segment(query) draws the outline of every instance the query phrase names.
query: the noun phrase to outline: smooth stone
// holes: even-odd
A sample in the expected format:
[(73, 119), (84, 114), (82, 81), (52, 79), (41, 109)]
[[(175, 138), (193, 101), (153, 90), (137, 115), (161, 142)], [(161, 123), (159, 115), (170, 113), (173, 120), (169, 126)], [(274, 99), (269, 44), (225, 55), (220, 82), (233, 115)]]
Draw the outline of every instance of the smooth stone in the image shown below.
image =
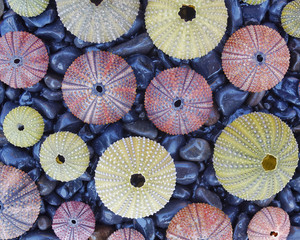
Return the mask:
[(257, 5), (243, 4), (241, 6), (243, 18), (245, 25), (251, 24), (255, 23), (260, 24), (261, 22), (265, 17), (265, 15), (269, 7), (269, 0), (266, 0), (266, 1), (262, 3)]
[(248, 240), (247, 233), (247, 228), (250, 221), (250, 220), (246, 213), (242, 212), (239, 216), (235, 228), (234, 226), (233, 239), (244, 240)]
[(37, 224), (39, 229), (43, 231), (44, 230), (46, 230), (51, 227), (51, 221), (48, 216), (44, 215), (40, 215), (37, 220)]
[(63, 99), (62, 91), (53, 91), (45, 87), (45, 88), (42, 89), (41, 96), (50, 101), (62, 101)]
[(26, 233), (27, 234), (21, 236), (19, 240), (59, 240), (59, 239), (55, 234), (53, 231), (44, 231), (36, 230), (34, 231), (30, 231)]
[(139, 32), (139, 31), (144, 25), (144, 9), (143, 11), (139, 11), (139, 12), (132, 26), (127, 33), (124, 34), (123, 37), (128, 38), (134, 35)]
[(260, 103), (263, 98), (266, 92), (267, 91), (264, 91), (260, 92), (250, 93), (248, 98), (247, 99), (246, 104), (250, 106), (251, 107), (253, 107), (257, 105), (258, 104)]
[(300, 238), (300, 227), (296, 226), (291, 226), (289, 234), (287, 238), (287, 240), (299, 240)]
[(83, 125), (84, 123), (79, 119), (74, 116), (71, 112), (65, 112), (65, 113), (58, 117), (58, 119), (55, 125), (54, 126), (54, 130), (55, 132), (62, 131), (68, 131), (73, 133), (77, 133), (79, 128), (80, 129)]
[(183, 159), (191, 161), (200, 162), (205, 161), (209, 159), (212, 153), (209, 143), (205, 140), (200, 138), (193, 138), (189, 140), (189, 141), (184, 147), (180, 148), (180, 155)]
[(135, 229), (141, 233), (147, 240), (154, 240), (155, 238), (155, 228), (154, 221), (149, 217), (144, 217), (146, 218), (142, 218), (134, 219), (133, 221), (133, 225), (134, 229)]
[(175, 161), (176, 173), (176, 181), (178, 184), (187, 185), (192, 183), (195, 182), (198, 176), (198, 167), (195, 163), (183, 161)]
[(277, 110), (275, 108), (271, 109), (270, 113), (271, 113), (278, 117), (282, 120), (286, 121), (287, 120), (291, 120), (297, 116), (297, 113), (293, 108), (289, 107), (287, 109), (283, 111)]
[(85, 125), (79, 130), (78, 135), (79, 136), (80, 136), (84, 142), (87, 142), (93, 139), (94, 139), (94, 135), (92, 134), (88, 125)]
[(12, 101), (17, 100), (20, 94), (20, 89), (16, 89), (14, 88), (8, 87), (5, 92), (6, 97), (10, 100)]
[(281, 208), (281, 202), (278, 200), (273, 200), (270, 204), (270, 206), (278, 207)]
[(234, 224), (236, 221), (238, 217), (240, 210), (239, 212), (239, 207), (235, 206), (227, 205), (229, 206), (224, 207), (222, 210), (230, 219), (232, 225), (234, 225)]
[(300, 53), (297, 51), (291, 51), (290, 54), (290, 61), (289, 70), (293, 72), (297, 72), (297, 74), (300, 70)]
[(103, 223), (107, 225), (112, 225), (119, 224), (123, 222), (123, 218), (121, 216), (117, 215), (111, 211), (103, 205), (102, 205), (100, 210), (101, 214), (100, 217), (99, 222)]
[(215, 171), (212, 165), (213, 164), (209, 164), (205, 170), (202, 176), (207, 183), (210, 185), (208, 186), (217, 186), (221, 185), (216, 176)]
[(0, 84), (0, 105), (2, 103), (5, 97), (5, 88), (3, 83), (1, 81)]
[(229, 193), (228, 194), (226, 198), (226, 202), (231, 205), (233, 206), (237, 206), (241, 204), (244, 200), (240, 198)]
[(242, 205), (242, 210), (243, 212), (247, 212), (249, 215), (253, 215), (261, 209), (261, 208), (252, 202), (246, 202), (248, 201), (244, 202), (243, 207)]
[(220, 114), (218, 110), (218, 108), (215, 103), (214, 103), (209, 114), (209, 116), (207, 120), (204, 124), (206, 126), (211, 126), (217, 123), (220, 118)]
[(39, 178), (41, 174), (41, 169), (42, 168), (39, 167), (35, 168), (28, 172), (28, 174), (33, 181), (37, 181)]
[(94, 134), (98, 134), (103, 133), (106, 128), (110, 126), (108, 124), (100, 125), (93, 124), (89, 124), (89, 127), (92, 133)]
[(281, 23), (281, 14), (282, 10), (285, 6), (287, 4), (287, 0), (273, 0), (271, 3), (271, 5), (268, 11), (269, 11), (269, 20), (272, 22), (277, 23)]
[(51, 53), (58, 52), (58, 51), (63, 49), (64, 48), (68, 47), (69, 45), (68, 43), (64, 41), (58, 42), (51, 41), (49, 42), (48, 40), (48, 45), (47, 45), (49, 48)]
[(9, 143), (2, 130), (0, 130), (0, 147), (2, 147), (7, 144)]
[(74, 41), (74, 45), (78, 48), (82, 48), (93, 45), (94, 44), (90, 42), (86, 42), (82, 40), (77, 37), (75, 37)]
[(53, 206), (60, 206), (62, 203), (62, 199), (54, 192), (50, 193), (50, 194), (43, 197), (44, 200), (49, 204)]
[(297, 204), (296, 203), (292, 192), (288, 186), (286, 186), (283, 190), (278, 193), (278, 197), (281, 204), (282, 209), (289, 213), (290, 212), (291, 212), (295, 209)]
[(98, 199), (98, 195), (95, 187), (95, 181), (94, 179), (90, 181), (87, 185), (87, 192), (86, 192), (87, 194), (86, 195), (90, 202), (94, 202)]
[(52, 220), (58, 207), (57, 206), (47, 205), (46, 208), (46, 212), (48, 216), (49, 216)]
[(89, 240), (107, 240), (108, 238), (115, 230), (113, 226), (101, 225), (96, 225), (95, 230), (89, 238)]
[(3, 124), (4, 119), (9, 112), (13, 109), (17, 107), (18, 107), (18, 105), (10, 101), (6, 101), (8, 102), (5, 102), (2, 108), (1, 114), (0, 117), (0, 122), (2, 126)]
[(177, 184), (176, 183), (175, 189), (172, 196), (173, 198), (185, 200), (189, 199), (191, 195), (190, 189), (188, 187)]
[(42, 177), (37, 181), (37, 185), (41, 196), (45, 196), (50, 194), (55, 188), (57, 184), (57, 181), (52, 181), (47, 178), (46, 175), (42, 175)]
[(165, 54), (160, 50), (157, 51), (158, 56), (162, 63), (163, 64), (163, 68), (168, 69), (173, 67), (173, 65), (168, 56)]
[(69, 199), (75, 194), (80, 190), (79, 189), (83, 187), (83, 183), (80, 179), (76, 179), (68, 182), (62, 183), (61, 182), (55, 190), (58, 195), (64, 199), (68, 200)]
[(291, 225), (296, 226), (298, 226), (299, 228), (300, 224), (300, 213), (297, 213), (293, 214), (291, 217), (290, 215), (290, 219)]
[(176, 135), (172, 136), (170, 135), (165, 135), (162, 139), (160, 144), (165, 148), (174, 160), (179, 160), (179, 149), (183, 147), (186, 143), (185, 137), (182, 135)]
[(132, 109), (127, 113), (126, 113), (122, 119), (123, 122), (126, 123), (130, 123), (135, 122), (139, 119), (137, 113)]
[(41, 28), (39, 28), (33, 33), (37, 36), (42, 39), (44, 39), (52, 41), (59, 42), (63, 40), (65, 36), (65, 29), (63, 23), (59, 20), (56, 21), (56, 22), (49, 24)]
[(19, 104), (22, 106), (27, 105), (31, 105), (33, 102), (31, 93), (27, 91), (24, 91), (21, 95), (19, 99)]
[(206, 203), (213, 206), (219, 208), (221, 211), (222, 209), (222, 203), (218, 195), (215, 193), (202, 187), (198, 187), (195, 192), (194, 197), (196, 201), (197, 202), (201, 202)]
[(300, 106), (300, 102), (298, 86), (299, 84), (299, 79), (295, 77), (287, 76), (273, 88), (272, 87), (272, 92), (276, 94), (276, 96), (277, 96), (285, 102), (287, 103), (287, 102)]
[(258, 200), (254, 201), (253, 202), (260, 207), (263, 207), (261, 208), (269, 206), (270, 204), (274, 199), (276, 195), (273, 195), (273, 196), (267, 199), (262, 200)]
[(209, 79), (208, 78), (208, 82), (212, 91), (213, 92), (214, 92), (219, 89), (228, 82), (228, 81), (224, 73), (222, 71), (218, 73), (213, 76)]
[(13, 15), (3, 19), (3, 20), (0, 24), (0, 30), (1, 36), (3, 36), (7, 33), (9, 32), (22, 31), (26, 31), (26, 29), (24, 25), (21, 17), (17, 15)]
[(227, 8), (229, 17), (228, 22), (228, 31), (229, 35), (231, 35), (243, 25), (243, 20), (242, 13), (239, 1), (225, 0), (225, 4)]
[(289, 106), (287, 102), (278, 100), (279, 101), (276, 101), (274, 106), (277, 110), (282, 111), (288, 110), (287, 109)]
[(124, 125), (124, 129), (136, 135), (141, 136), (152, 139), (154, 139), (157, 137), (158, 133), (158, 131), (151, 121), (144, 121), (138, 120), (138, 121), (131, 123), (125, 123)]
[(33, 107), (37, 109), (36, 110), (44, 116), (48, 118), (49, 119), (54, 119), (60, 111), (62, 106), (60, 103), (47, 101), (42, 99), (43, 98), (33, 98)]
[(51, 24), (55, 20), (57, 16), (57, 12), (54, 9), (50, 8), (35, 17), (22, 17), (25, 22), (25, 24), (29, 27), (36, 27), (40, 28), (46, 26), (44, 25)]
[(52, 90), (56, 90), (61, 89), (62, 83), (62, 77), (61, 77), (58, 75), (53, 73), (50, 73), (46, 74), (44, 78), (44, 83), (45, 81), (46, 86)]
[(290, 185), (292, 189), (300, 193), (300, 176), (296, 178), (291, 180), (288, 184)]
[(44, 85), (41, 81), (32, 86), (25, 88), (23, 89), (25, 90), (30, 91), (28, 92), (36, 93), (41, 91), (44, 86)]

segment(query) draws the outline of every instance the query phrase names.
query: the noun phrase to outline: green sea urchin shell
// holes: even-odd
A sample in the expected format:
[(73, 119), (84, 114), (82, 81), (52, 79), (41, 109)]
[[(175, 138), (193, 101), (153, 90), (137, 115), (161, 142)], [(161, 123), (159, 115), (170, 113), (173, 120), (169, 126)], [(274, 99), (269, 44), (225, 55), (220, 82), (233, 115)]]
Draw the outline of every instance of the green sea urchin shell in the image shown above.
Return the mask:
[(267, 0), (243, 0), (243, 2), (245, 2), (251, 5), (257, 5), (261, 4)]
[(49, 135), (47, 139), (43, 143), (41, 147), (40, 154), (40, 162), (43, 169), (46, 173), (48, 175), (54, 179), (61, 181), (70, 181), (75, 179), (81, 176), (85, 171), (88, 166), (89, 162), (89, 151), (85, 143), (79, 136), (75, 134), (70, 132), (66, 132), (62, 131)]
[(49, 0), (8, 0), (8, 2), (12, 10), (18, 14), (22, 16), (29, 17), (33, 17), (37, 16), (43, 12), (47, 7), (49, 3)]
[(95, 173), (95, 182), (97, 192), (105, 206), (115, 213), (123, 217), (134, 218), (140, 218), (148, 216), (163, 208), (170, 198), (175, 188), (176, 176), (175, 166), (172, 158), (165, 148), (155, 141), (146, 138), (136, 137), (124, 138), (116, 142), (107, 149), (100, 158)]
[(32, 146), (39, 141), (43, 134), (44, 128), (44, 122), (42, 116), (34, 109), (30, 107), (24, 106), (19, 107), (15, 108), (8, 113), (5, 118), (3, 124), (3, 131), (5, 136), (10, 143), (16, 146), (21, 147), (27, 147)]
[(297, 166), (298, 162), (298, 146), (291, 130), (288, 125), (273, 115), (259, 112), (254, 112), (240, 117), (233, 121), (230, 125), (226, 126), (216, 141), (213, 159), (213, 164), (216, 171), (216, 176), (225, 189), (232, 194), (246, 200), (262, 200), (268, 198), (282, 190), (292, 177)]
[(296, 0), (287, 4), (283, 9), (281, 15), (281, 21), (283, 29), (290, 35), (294, 37), (300, 38), (300, 19), (299, 21), (300, 15), (300, 0)]

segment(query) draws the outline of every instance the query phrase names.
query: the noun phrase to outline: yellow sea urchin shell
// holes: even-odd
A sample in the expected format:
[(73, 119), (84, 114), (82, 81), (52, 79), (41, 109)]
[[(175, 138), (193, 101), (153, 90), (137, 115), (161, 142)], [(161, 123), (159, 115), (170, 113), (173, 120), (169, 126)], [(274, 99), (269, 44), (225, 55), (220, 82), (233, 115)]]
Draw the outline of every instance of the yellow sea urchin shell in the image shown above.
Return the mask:
[(232, 194), (246, 200), (261, 200), (266, 199), (277, 193), (284, 188), (293, 175), (298, 163), (298, 146), (291, 130), (283, 121), (273, 115), (259, 112), (254, 112), (240, 117), (235, 120), (222, 131), (216, 142), (214, 151), (213, 162), (217, 178), (226, 190)]
[(294, 37), (300, 38), (300, 19), (299, 21), (300, 15), (300, 0), (296, 0), (287, 4), (283, 9), (281, 15), (281, 21), (283, 29), (290, 35)]
[(224, 0), (195, 0), (191, 1), (181, 0), (149, 0), (145, 15), (145, 21), (147, 30), (156, 47), (160, 49), (167, 54), (173, 57), (181, 59), (190, 59), (203, 56), (216, 47), (224, 35), (227, 25), (227, 19), (228, 15)]
[(175, 188), (176, 174), (175, 166), (172, 158), (165, 148), (155, 141), (146, 138), (136, 137), (124, 138), (116, 142), (107, 149), (100, 158), (95, 173), (95, 178), (96, 190), (104, 204), (107, 207), (115, 213), (123, 217), (134, 218), (138, 218), (145, 217), (154, 213), (163, 208), (170, 198)]
[(251, 5), (257, 5), (261, 4), (267, 0), (243, 0), (243, 2), (245, 2)]
[(13, 11), (22, 16), (29, 17), (33, 17), (37, 16), (43, 12), (47, 7), (49, 3), (49, 0), (8, 0), (8, 2)]
[(40, 154), (40, 162), (43, 169), (48, 175), (54, 179), (61, 181), (70, 181), (75, 179), (82, 175), (85, 171), (88, 166), (89, 162), (89, 151), (85, 143), (79, 136), (75, 134), (70, 132), (58, 132), (48, 136), (48, 137), (43, 143), (41, 147)]
[(10, 143), (16, 146), (21, 147), (27, 147), (32, 146), (39, 141), (43, 134), (44, 128), (44, 122), (42, 116), (34, 109), (30, 107), (24, 106), (19, 107), (15, 108), (8, 113), (5, 118), (3, 124), (3, 131), (5, 136)]

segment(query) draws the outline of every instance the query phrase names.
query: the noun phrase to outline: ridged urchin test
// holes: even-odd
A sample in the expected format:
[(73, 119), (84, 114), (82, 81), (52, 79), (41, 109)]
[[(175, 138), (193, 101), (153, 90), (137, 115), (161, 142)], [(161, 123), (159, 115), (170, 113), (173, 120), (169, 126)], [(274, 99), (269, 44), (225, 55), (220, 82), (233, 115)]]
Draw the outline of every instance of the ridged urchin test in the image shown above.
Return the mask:
[(94, 214), (89, 205), (82, 202), (76, 201), (68, 201), (70, 202), (65, 202), (57, 209), (53, 218), (52, 224), (52, 228), (56, 235), (62, 240), (87, 240), (91, 236), (95, 229), (95, 218)]
[(222, 54), (222, 66), (225, 74), (229, 81), (242, 90), (252, 92), (260, 92), (264, 90), (269, 90), (281, 81), (288, 69), (289, 65), (290, 54), (286, 43), (279, 33), (275, 30), (263, 25), (249, 25), (238, 30), (229, 38), (225, 44)]
[(172, 219), (167, 229), (166, 236), (168, 240), (178, 240), (187, 239), (191, 240), (208, 239), (224, 240), (228, 240), (232, 239), (233, 232), (230, 220), (228, 216), (224, 212), (217, 208), (208, 204), (202, 203), (192, 203), (187, 206), (179, 211)]
[(107, 240), (145, 240), (144, 236), (141, 233), (134, 229), (128, 228), (123, 228), (125, 229), (120, 229), (116, 231), (112, 234), (111, 234)]
[(43, 12), (47, 7), (49, 3), (49, 0), (7, 0), (12, 10), (18, 14), (25, 17), (33, 17), (37, 16)]
[(37, 187), (28, 174), (12, 166), (0, 165), (0, 235), (0, 239), (11, 239), (20, 236), (31, 228), (39, 215), (41, 203), (41, 198)]
[(216, 141), (213, 158), (213, 164), (216, 171), (216, 175), (219, 181), (227, 191), (234, 195), (246, 200), (261, 200), (269, 198), (283, 189), (293, 175), (298, 163), (298, 147), (294, 136), (288, 125), (273, 115), (260, 112), (249, 113), (236, 119), (224, 129)]
[(73, 34), (84, 41), (99, 43), (109, 42), (115, 40), (130, 30), (138, 14), (140, 4), (140, 0), (112, 0), (94, 1), (99, 3), (94, 3), (89, 0), (56, 0), (58, 14), (65, 27)]
[(16, 146), (21, 147), (27, 147), (32, 146), (39, 141), (43, 134), (44, 130), (44, 121), (42, 116), (34, 109), (30, 107), (26, 106), (21, 106), (11, 110), (6, 116), (3, 122), (3, 131), (5, 136), (10, 143)]
[(145, 107), (148, 117), (155, 125), (160, 130), (172, 135), (181, 134), (186, 134), (196, 130), (202, 126), (207, 121), (210, 112), (213, 105), (212, 94), (210, 87), (204, 78), (193, 70), (185, 67), (179, 67), (166, 70), (157, 75), (150, 83), (146, 90), (145, 97)]
[(157, 48), (170, 56), (181, 59), (191, 59), (205, 55), (219, 44), (226, 30), (227, 24), (227, 19), (228, 15), (224, 0), (196, 0), (192, 1), (172, 0), (148, 0), (148, 3), (145, 14), (145, 20), (147, 32)]
[(242, 1), (247, 3), (251, 5), (257, 5), (261, 4), (267, 0), (242, 0)]
[(71, 65), (68, 69), (63, 79), (62, 86), (63, 98), (67, 105), (75, 116), (87, 123), (98, 124), (100, 125), (114, 122), (119, 120), (130, 110), (136, 95), (136, 79), (133, 70), (123, 58), (109, 52), (101, 51), (92, 51), (78, 57)]
[(273, 239), (283, 240), (287, 239), (290, 229), (290, 224), (289, 215), (282, 209), (278, 207), (265, 207), (255, 214), (251, 220), (248, 226), (247, 233), (249, 240), (275, 240)]
[(176, 174), (175, 165), (170, 155), (163, 146), (152, 140), (142, 137), (128, 137), (120, 140), (111, 145), (103, 154), (100, 158), (95, 173), (95, 180), (96, 190), (100, 198), (106, 207), (115, 213), (123, 217), (132, 218), (139, 218), (148, 216), (163, 208), (170, 198), (175, 188)]
[(69, 132), (61, 131), (48, 136), (41, 146), (40, 153), (40, 162), (43, 169), (46, 173), (48, 175), (54, 179), (61, 181), (70, 181), (75, 179), (79, 177), (84, 173), (87, 168), (89, 164), (89, 151), (84, 141), (77, 135), (73, 133)]
[(284, 30), (290, 35), (297, 38), (300, 38), (300, 23), (299, 19), (300, 15), (300, 0), (295, 0), (290, 2), (283, 8), (283, 9), (281, 13), (281, 24)]
[(32, 34), (26, 32), (18, 31), (13, 32), (9, 32), (0, 38), (0, 80), (8, 85), (13, 88), (26, 88), (32, 86), (41, 80), (45, 75), (47, 71), (49, 59), (48, 55), (47, 50), (43, 42), (38, 38)]

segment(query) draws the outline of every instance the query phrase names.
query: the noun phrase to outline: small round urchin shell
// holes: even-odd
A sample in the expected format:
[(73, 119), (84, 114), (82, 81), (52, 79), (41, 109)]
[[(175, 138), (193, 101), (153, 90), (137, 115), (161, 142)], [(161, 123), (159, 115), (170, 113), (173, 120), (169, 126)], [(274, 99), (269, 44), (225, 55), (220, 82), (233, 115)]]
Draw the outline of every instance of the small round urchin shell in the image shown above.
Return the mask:
[(117, 121), (123, 117), (130, 109), (135, 99), (136, 91), (136, 79), (132, 69), (123, 58), (111, 53), (102, 51), (92, 51), (94, 52), (89, 52), (77, 58), (68, 69), (64, 77), (62, 85), (63, 98), (73, 114), (86, 123), (99, 124), (105, 124)]
[(290, 35), (294, 37), (300, 38), (300, 23), (299, 19), (300, 15), (300, 0), (295, 0), (290, 2), (283, 8), (283, 9), (281, 13), (281, 23), (284, 30)]
[(47, 7), (49, 3), (49, 0), (7, 0), (12, 10), (18, 14), (25, 17), (33, 17), (37, 16), (43, 12)]
[(228, 15), (224, 0), (203, 0), (193, 1), (171, 0), (148, 0), (148, 4), (146, 9), (145, 16), (146, 29), (157, 48), (161, 49), (162, 51), (170, 56), (181, 59), (191, 59), (203, 56), (213, 49), (218, 45), (224, 34), (227, 26), (227, 19)]
[(186, 134), (196, 130), (204, 124), (208, 118), (213, 105), (211, 89), (204, 78), (193, 70), (183, 67), (179, 67), (166, 70), (162, 72), (154, 78), (146, 89), (145, 100), (145, 107), (149, 119), (154, 123), (156, 127), (163, 131), (173, 135), (180, 134)]
[(267, 0), (243, 0), (243, 2), (245, 2), (251, 5), (257, 5), (261, 4)]
[(139, 0), (103, 0), (98, 6), (89, 0), (56, 0), (58, 14), (65, 27), (73, 34), (84, 41), (99, 43), (109, 42), (117, 39), (129, 30), (133, 24), (138, 14), (140, 4)]
[(1, 239), (10, 239), (15, 238), (21, 235), (30, 229), (36, 220), (39, 214), (40, 210), (41, 202), (41, 198), (39, 192), (35, 183), (31, 180), (30, 176), (26, 173), (14, 167), (2, 165), (0, 167), (0, 238)]
[(227, 78), (237, 87), (245, 91), (255, 92), (259, 92), (270, 89), (280, 82), (283, 78), (288, 69), (289, 65), (290, 54), (286, 43), (277, 31), (266, 26), (258, 25), (251, 25), (240, 29), (231, 36), (225, 44), (222, 55), (222, 67)]
[(144, 236), (139, 232), (133, 229), (127, 228), (123, 229), (120, 229), (116, 231), (111, 235), (109, 237), (107, 240), (145, 240)]
[(148, 216), (163, 208), (170, 198), (175, 188), (176, 176), (175, 166), (173, 160), (164, 147), (152, 140), (142, 137), (131, 137), (124, 138), (116, 142), (107, 149), (100, 158), (95, 173), (95, 178), (96, 190), (105, 206), (115, 213), (123, 217), (134, 218), (140, 218)]
[(289, 216), (283, 209), (276, 207), (267, 207), (262, 209), (254, 215), (249, 224), (247, 232), (249, 240), (282, 240), (286, 239), (289, 234), (290, 228), (290, 223)]
[(16, 146), (21, 147), (27, 147), (32, 146), (39, 141), (43, 134), (44, 128), (44, 122), (42, 116), (34, 109), (30, 107), (24, 106), (19, 107), (15, 108), (8, 113), (5, 118), (3, 124), (3, 131), (5, 136), (10, 143)]
[(89, 162), (89, 151), (85, 143), (79, 136), (75, 134), (70, 132), (66, 132), (62, 131), (49, 135), (43, 143), (41, 147), (40, 154), (40, 162), (43, 169), (46, 173), (48, 175), (54, 179), (61, 181), (70, 181), (75, 179), (81, 176), (85, 171), (88, 166)]
[(47, 51), (45, 46), (43, 42), (38, 38), (32, 34), (25, 32), (21, 32), (17, 31), (15, 32), (9, 32), (0, 38), (0, 80), (8, 85), (13, 88), (26, 88), (32, 86), (41, 80), (45, 75), (47, 71), (49, 59)]
[(89, 205), (81, 202), (75, 201), (68, 201), (70, 202), (65, 202), (57, 209), (53, 218), (52, 228), (57, 236), (62, 240), (87, 240), (91, 236), (95, 229), (95, 218), (93, 213)]
[(298, 160), (298, 145), (289, 126), (274, 115), (258, 112), (248, 114), (244, 115), (236, 119), (222, 131), (216, 142), (214, 151), (213, 164), (216, 171), (216, 176), (225, 189), (232, 194), (246, 200), (262, 200), (270, 197), (281, 191), (292, 177), (297, 166)]
[(168, 227), (166, 236), (168, 240), (176, 240), (187, 239), (191, 240), (208, 239), (228, 240), (232, 239), (232, 228), (229, 217), (225, 213), (219, 209), (208, 204), (202, 203), (193, 203), (180, 210), (172, 219)]

